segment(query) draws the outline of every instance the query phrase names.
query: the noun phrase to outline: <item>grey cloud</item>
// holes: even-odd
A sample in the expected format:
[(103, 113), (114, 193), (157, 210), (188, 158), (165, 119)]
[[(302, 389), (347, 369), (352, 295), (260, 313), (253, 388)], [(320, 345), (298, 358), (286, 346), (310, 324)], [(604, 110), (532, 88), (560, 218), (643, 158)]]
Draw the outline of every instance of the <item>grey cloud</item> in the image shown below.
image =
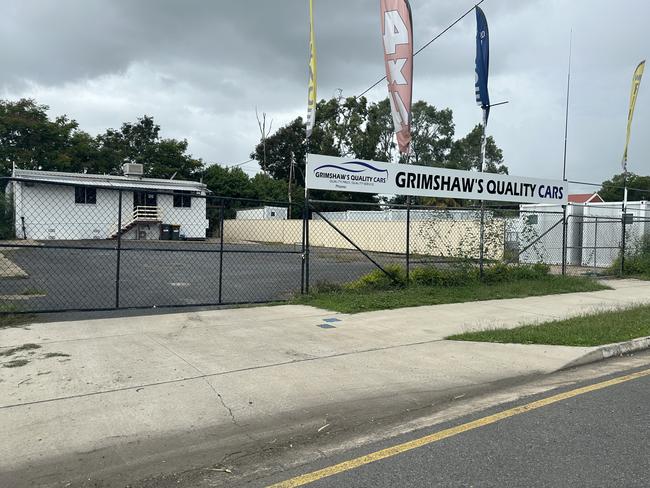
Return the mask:
[[(191, 151), (209, 161), (237, 162), (245, 159), (258, 137), (253, 107), (269, 112), (276, 127), (305, 111), (308, 24), (306, 0), (239, 0), (235, 1), (175, 0), (23, 0), (9, 3), (0, 21), (0, 42), (12, 48), (0, 50), (0, 84), (5, 97), (33, 96), (52, 107), (53, 113), (68, 113), (93, 133), (147, 113), (155, 116), (167, 136), (189, 138)], [(617, 170), (621, 154), (632, 69), (639, 60), (649, 56), (644, 29), (650, 6), (645, 0), (487, 0), (482, 4), (491, 26), (491, 98), (511, 100), (509, 105), (494, 111), (489, 129), (503, 150), (514, 173), (557, 177), (562, 157), (564, 96), (569, 29), (574, 29), (574, 60), (569, 153), (571, 177), (601, 180)], [(356, 95), (384, 74), (377, 0), (315, 0), (320, 98), (328, 98), (340, 87), (345, 96)], [(481, 116), (473, 101), (474, 17), (472, 13), (415, 59), (414, 96), (454, 110), (458, 136), (471, 128)], [(454, 0), (411, 0), (414, 14), (416, 48), (427, 42), (473, 3)], [(650, 97), (644, 85), (639, 97), (631, 150), (631, 168), (649, 172), (642, 155), (650, 153)], [(383, 83), (368, 95), (372, 100), (386, 97)]]

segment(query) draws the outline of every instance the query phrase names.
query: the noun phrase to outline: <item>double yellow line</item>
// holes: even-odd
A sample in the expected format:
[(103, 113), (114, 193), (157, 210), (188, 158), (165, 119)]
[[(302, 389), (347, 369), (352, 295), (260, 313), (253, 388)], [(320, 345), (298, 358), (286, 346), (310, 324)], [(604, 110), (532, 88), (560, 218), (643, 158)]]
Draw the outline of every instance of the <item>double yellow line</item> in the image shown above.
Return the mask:
[(572, 390), (516, 407), (463, 424), (450, 428), (416, 439), (337, 464), (278, 483), (271, 485), (270, 488), (292, 488), (302, 486), (324, 478), (345, 472), (367, 464), (387, 458), (440, 441), (444, 439), (524, 413), (587, 393), (599, 390), (650, 375), (650, 369), (649, 369)]

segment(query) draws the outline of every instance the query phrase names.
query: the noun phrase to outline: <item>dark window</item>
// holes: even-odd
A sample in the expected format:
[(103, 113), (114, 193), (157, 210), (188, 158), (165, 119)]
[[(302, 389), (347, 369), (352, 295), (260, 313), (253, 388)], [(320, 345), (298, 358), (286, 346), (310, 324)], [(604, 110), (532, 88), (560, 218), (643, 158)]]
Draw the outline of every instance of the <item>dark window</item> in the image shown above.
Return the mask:
[(96, 188), (90, 187), (75, 187), (75, 204), (96, 204)]
[(173, 207), (190, 208), (191, 206), (191, 191), (186, 191), (179, 190), (174, 192), (173, 199)]

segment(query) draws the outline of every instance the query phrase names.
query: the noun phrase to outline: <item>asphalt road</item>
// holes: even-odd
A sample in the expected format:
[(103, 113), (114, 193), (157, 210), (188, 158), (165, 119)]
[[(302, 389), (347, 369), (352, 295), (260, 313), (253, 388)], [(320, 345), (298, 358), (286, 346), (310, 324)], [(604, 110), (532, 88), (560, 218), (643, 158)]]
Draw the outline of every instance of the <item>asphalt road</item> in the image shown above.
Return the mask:
[[(300, 246), (264, 244), (226, 244), (221, 261), (218, 242), (124, 241), (120, 257), (119, 302), (122, 308), (202, 305), (219, 303), (219, 290), (221, 285), (221, 303), (244, 303), (285, 300), (301, 289), (302, 258)], [(0, 250), (5, 256), (28, 273), (28, 278), (0, 278), (0, 305), (18, 308), (23, 311), (113, 308), (116, 302), (117, 256), (114, 241), (48, 241), (37, 247), (16, 247)], [(354, 250), (312, 248), (310, 258), (310, 282), (313, 286), (323, 282), (342, 283), (356, 279), (376, 268), (365, 256)], [(404, 262), (404, 256), (374, 253), (372, 258), (381, 263)]]
[[(486, 425), (386, 458), (304, 484), (286, 485), (318, 488), (359, 487), (520, 487), (650, 487), (650, 375), (641, 377), (569, 398)], [(405, 437), (347, 453), (341, 457), (303, 467), (291, 476), (300, 476), (406, 442), (415, 440), (447, 428), (458, 426), (510, 408), (503, 407), (446, 425), (412, 433)], [(272, 482), (283, 481), (276, 477)]]

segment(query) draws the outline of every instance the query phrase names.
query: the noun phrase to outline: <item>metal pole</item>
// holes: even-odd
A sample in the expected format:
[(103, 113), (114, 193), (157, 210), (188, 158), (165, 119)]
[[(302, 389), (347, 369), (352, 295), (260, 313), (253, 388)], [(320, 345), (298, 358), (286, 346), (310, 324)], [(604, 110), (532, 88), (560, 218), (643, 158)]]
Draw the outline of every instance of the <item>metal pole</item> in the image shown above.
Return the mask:
[(224, 201), (221, 199), (219, 224), (220, 234), (219, 269), (218, 294), (218, 303), (221, 304), (222, 302), (222, 292), (223, 272), (224, 238)]
[(410, 196), (407, 196), (406, 222), (406, 280), (407, 286), (410, 282)]
[(122, 190), (118, 190), (118, 219), (117, 242), (116, 271), (115, 294), (115, 308), (119, 308), (120, 300), (120, 275), (121, 253), (121, 246), (122, 224)]
[(289, 172), (288, 191), (288, 214), (287, 219), (289, 220), (291, 219), (292, 201), (292, 190), (291, 192), (293, 176), (294, 168), (294, 155), (292, 151), (291, 155)]
[[(572, 54), (572, 31), (571, 29), (570, 36), (569, 57), (568, 66), (566, 98), (565, 119), (564, 143), (563, 162), (563, 181), (566, 182), (567, 152), (568, 133), (569, 111), (570, 89)], [(567, 211), (567, 205), (563, 205), (563, 223), (562, 246), (562, 276), (566, 275), (566, 271), (568, 238)]]
[(622, 206), (621, 224), (622, 228), (621, 243), (621, 256), (620, 275), (623, 276), (624, 275), (626, 239), (626, 224), (625, 219), (627, 199), (627, 168), (624, 171), (624, 194)]
[(598, 217), (595, 217), (595, 221), (594, 242), (594, 273), (596, 272), (597, 264), (597, 250), (598, 222)]
[(566, 275), (567, 258), (568, 248), (567, 250), (568, 242), (568, 238), (567, 231), (568, 233), (567, 216), (567, 205), (563, 205), (563, 218), (562, 241), (562, 258), (561, 269), (562, 277)]
[[(480, 246), (478, 259), (479, 271), (479, 276), (483, 279), (483, 252), (485, 236), (485, 200), (481, 200), (481, 223), (479, 244)], [(487, 121), (485, 115), (485, 108), (483, 111), (483, 133), (481, 137), (481, 174), (483, 171), (483, 167), (485, 163), (485, 150), (487, 145), (487, 141), (485, 138), (485, 126), (487, 125)]]
[(310, 251), (309, 228), (310, 217), (309, 214), (309, 190), (305, 189), (305, 253), (305, 293), (309, 295), (310, 281)]
[(306, 254), (306, 229), (307, 211), (306, 200), (303, 204), (302, 219), (302, 229), (301, 266), (301, 294), (305, 294), (305, 280), (306, 260), (305, 262)]

